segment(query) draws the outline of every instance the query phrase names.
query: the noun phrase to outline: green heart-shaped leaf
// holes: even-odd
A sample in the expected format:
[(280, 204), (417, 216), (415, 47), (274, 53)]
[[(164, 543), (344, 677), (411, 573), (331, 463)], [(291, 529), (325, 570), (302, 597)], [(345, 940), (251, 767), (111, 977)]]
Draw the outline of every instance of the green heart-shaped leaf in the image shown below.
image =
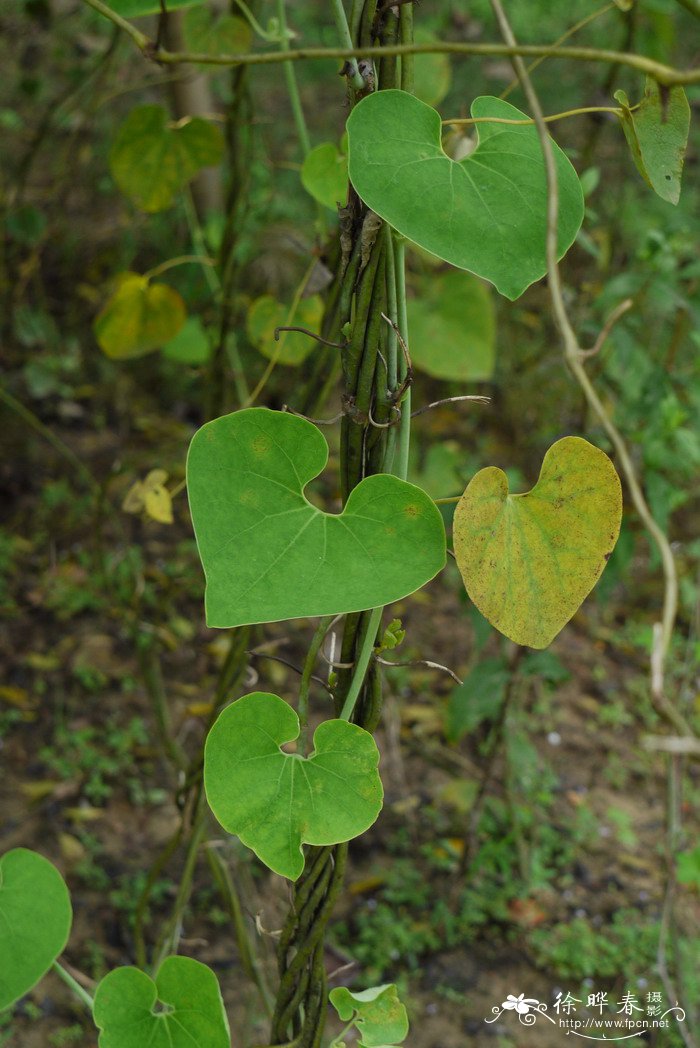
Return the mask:
[(614, 96), (622, 105), (622, 127), (635, 163), (641, 175), (654, 191), (666, 201), (677, 204), (680, 196), (682, 172), (690, 125), (690, 109), (684, 89), (679, 86), (667, 89), (663, 96), (659, 84), (647, 77), (644, 96), (638, 106), (632, 109), (626, 93), (620, 89)]
[(336, 212), (339, 205), (344, 205), (347, 199), (348, 189), (348, 171), (347, 156), (332, 143), (328, 142), (319, 145), (310, 151), (304, 160), (301, 171), (301, 179), (303, 187), (316, 201)]
[(211, 357), (212, 348), (211, 341), (201, 320), (195, 316), (187, 319), (178, 333), (166, 343), (162, 345), (162, 353), (164, 357), (179, 363), (195, 366), (204, 364)]
[(420, 488), (385, 474), (367, 477), (353, 490), (341, 515), (326, 514), (306, 499), (303, 488), (327, 465), (328, 445), (319, 430), (303, 418), (262, 408), (250, 408), (217, 419), (203, 426), (192, 439), (187, 462), (188, 493), (197, 542), (207, 581), (206, 598), (207, 624), (222, 627), (365, 610), (396, 601), (420, 588), (445, 565), (445, 530), (437, 507)]
[(473, 478), (457, 506), (454, 519), (454, 545), (457, 562), (469, 596), (489, 622), (517, 644), (544, 649), (571, 618), (599, 578), (618, 539), (623, 501), (619, 479), (609, 456), (580, 437), (564, 437), (546, 452), (537, 484), (527, 494), (509, 495), (506, 475), (495, 466), (483, 469)]
[(411, 360), (418, 368), (435, 377), (447, 380), (478, 381), (491, 379), (495, 362), (495, 313), (490, 288), (478, 279), (467, 273), (455, 270), (416, 281), (417, 296), (407, 302)]
[(207, 799), (215, 816), (227, 832), (237, 835), (272, 871), (295, 881), (305, 867), (301, 844), (330, 845), (350, 840), (372, 826), (382, 806), (383, 792), (378, 770), (379, 753), (371, 735), (358, 726), (338, 719), (321, 722), (314, 735), (314, 752), (307, 758), (281, 751), (280, 746), (299, 737), (299, 720), (294, 710), (277, 695), (256, 692), (239, 699), (223, 711), (208, 734), (205, 750), (204, 777)]
[[(187, 51), (214, 56), (221, 54), (244, 54), (251, 50), (254, 34), (246, 21), (234, 15), (222, 15), (217, 18), (208, 8), (196, 7), (186, 13), (183, 22), (183, 32)], [(217, 68), (203, 62), (199, 67), (210, 72)]]
[(399, 999), (397, 988), (394, 984), (386, 984), (358, 992), (353, 992), (345, 987), (339, 987), (332, 990), (328, 998), (343, 1022), (353, 1021), (361, 1036), (361, 1048), (383, 1048), (400, 1043), (407, 1035), (409, 1026), (406, 1009)]
[(68, 890), (58, 870), (40, 854), (23, 848), (17, 848), (6, 853), (0, 860), (0, 1010), (7, 1008), (36, 985), (63, 951), (67, 943), (72, 922), (72, 911)]
[(161, 965), (154, 981), (136, 967), (118, 967), (102, 979), (95, 994), (93, 1013), (95, 1023), (100, 1030), (99, 1048), (216, 1048), (230, 1048), (230, 1032), (217, 978), (208, 966), (188, 957), (170, 956)]
[(98, 343), (105, 354), (112, 359), (128, 359), (142, 356), (170, 342), (179, 332), (186, 320), (185, 304), (178, 293), (165, 284), (151, 284), (147, 277), (134, 273), (123, 273), (118, 279), (118, 287), (94, 321), (94, 330)]
[(143, 105), (132, 110), (118, 131), (110, 153), (110, 168), (119, 187), (141, 210), (152, 213), (166, 209), (173, 204), (175, 196), (194, 176), (201, 168), (220, 163), (224, 150), (223, 136), (216, 126), (199, 117), (188, 118), (175, 124), (169, 124), (166, 109), (156, 105)]
[(323, 312), (323, 301), (319, 295), (301, 299), (294, 314), (290, 317), (289, 307), (277, 302), (272, 295), (264, 295), (252, 302), (247, 315), (247, 331), (249, 339), (264, 356), (284, 365), (296, 366), (303, 362), (317, 344), (314, 339), (300, 332), (280, 332), (279, 340), (275, 341), (274, 334), (276, 327), (293, 325), (304, 327), (311, 331), (319, 333)]
[[(350, 181), (365, 202), (400, 233), (451, 264), (470, 271), (492, 282), (502, 294), (513, 300), (547, 271), (545, 250), (547, 197), (546, 174), (536, 127), (483, 122), (477, 124), (478, 146), (469, 156), (457, 163), (442, 150), (440, 113), (403, 91), (387, 90), (369, 95), (354, 108), (348, 119)], [(564, 153), (553, 143), (559, 186), (558, 246), (560, 258), (572, 244), (583, 219), (583, 197), (578, 177)], [(526, 120), (525, 115), (505, 101), (481, 96), (471, 104), (472, 117)]]

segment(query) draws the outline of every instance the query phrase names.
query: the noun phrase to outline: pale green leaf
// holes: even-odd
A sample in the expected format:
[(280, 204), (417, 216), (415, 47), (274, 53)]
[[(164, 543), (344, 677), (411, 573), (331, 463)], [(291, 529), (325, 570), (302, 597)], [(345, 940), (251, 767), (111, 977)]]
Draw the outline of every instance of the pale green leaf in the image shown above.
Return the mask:
[(135, 967), (119, 967), (102, 979), (95, 994), (93, 1014), (95, 1023), (100, 1030), (99, 1048), (218, 1048), (230, 1048), (230, 1032), (217, 978), (207, 966), (189, 957), (169, 956), (161, 965), (154, 980)]
[(203, 364), (209, 359), (212, 349), (209, 337), (199, 317), (189, 317), (177, 334), (162, 346), (163, 356), (176, 362), (196, 366)]
[(65, 948), (72, 924), (72, 911), (68, 890), (58, 870), (40, 854), (23, 848), (17, 848), (6, 853), (0, 860), (0, 1010), (7, 1008), (38, 983)]
[(94, 330), (98, 343), (105, 354), (112, 359), (128, 359), (142, 356), (166, 344), (176, 336), (185, 322), (186, 316), (185, 304), (178, 293), (164, 283), (151, 284), (146, 277), (133, 273), (124, 273), (118, 279), (118, 287), (94, 321)]
[(348, 168), (347, 155), (339, 150), (333, 143), (327, 142), (319, 145), (310, 151), (304, 160), (301, 171), (301, 179), (304, 189), (318, 202), (334, 211), (346, 203), (348, 192)]
[(248, 337), (253, 345), (266, 357), (284, 365), (296, 366), (303, 362), (306, 358), (318, 345), (312, 337), (299, 332), (280, 332), (279, 340), (275, 341), (274, 334), (276, 327), (292, 325), (304, 327), (313, 332), (319, 333), (324, 308), (323, 301), (319, 295), (301, 299), (295, 312), (290, 316), (289, 307), (276, 301), (272, 295), (263, 295), (254, 301), (249, 308), (246, 321)]
[(223, 157), (224, 147), (223, 137), (218, 127), (199, 117), (186, 118), (174, 124), (169, 123), (165, 109), (156, 105), (143, 105), (132, 110), (118, 131), (110, 153), (110, 167), (118, 186), (138, 207), (147, 212), (155, 212), (170, 208), (178, 191), (182, 190), (201, 168), (219, 164)]
[(516, 643), (544, 649), (571, 618), (599, 578), (616, 543), (620, 528), (622, 500), (619, 478), (607, 455), (580, 437), (566, 437), (556, 442), (546, 453), (537, 484), (529, 493), (509, 495), (506, 475), (495, 466), (483, 469), (473, 478), (457, 506), (454, 519), (454, 546), (457, 562), (469, 596), (489, 622)]
[[(546, 175), (537, 129), (531, 125), (513, 125), (484, 122), (476, 124), (479, 146), (461, 162), (450, 159), (442, 148), (440, 113), (403, 91), (387, 90), (369, 95), (354, 108), (348, 120), (350, 180), (363, 200), (400, 233), (444, 260), (491, 281), (504, 296), (513, 299), (546, 273), (545, 249), (547, 197)], [(563, 255), (573, 242), (583, 219), (583, 198), (577, 174), (563, 152), (553, 143), (559, 187), (558, 255)], [(523, 120), (525, 115), (505, 101), (483, 96), (472, 103), (472, 116)]]
[[(431, 106), (437, 106), (445, 97), (449, 91), (451, 83), (451, 68), (449, 56), (444, 53), (435, 53), (418, 54), (414, 56), (414, 77), (413, 92), (418, 99)], [(432, 33), (419, 27), (415, 30), (414, 39), (417, 44), (434, 43), (438, 38)]]
[(351, 492), (342, 515), (324, 513), (305, 498), (304, 488), (326, 465), (329, 449), (320, 431), (310, 422), (287, 413), (252, 407), (205, 424), (193, 437), (188, 456), (187, 477), (190, 506), (199, 550), (207, 580), (206, 603), (208, 625), (221, 627), (364, 610), (396, 601), (420, 588), (445, 565), (444, 527), (437, 507), (421, 489), (384, 473), (366, 478)]
[(281, 745), (294, 741), (299, 736), (299, 720), (294, 710), (277, 695), (256, 692), (239, 699), (223, 711), (208, 734), (205, 750), (204, 779), (208, 803), (224, 829), (237, 836), (273, 871), (295, 881), (304, 869), (303, 843), (322, 846), (344, 842), (364, 832), (376, 819), (382, 805), (383, 791), (378, 771), (379, 753), (371, 735), (358, 726), (342, 720), (324, 720), (314, 734), (314, 752), (307, 758), (281, 751)]
[(329, 995), (329, 999), (342, 1021), (347, 1023), (352, 1019), (359, 1032), (363, 1048), (382, 1048), (386, 1046), (398, 1044), (407, 1036), (409, 1026), (406, 1009), (399, 999), (397, 988), (394, 984), (387, 984), (354, 993), (345, 987), (334, 988)]
[[(187, 52), (216, 56), (222, 54), (244, 54), (251, 50), (253, 40), (252, 30), (246, 21), (234, 15), (222, 15), (217, 18), (214, 13), (205, 7), (196, 7), (186, 12), (183, 21), (183, 32)], [(210, 73), (218, 67), (203, 63), (197, 67), (204, 69)]]
[(480, 280), (465, 272), (450, 271), (415, 281), (416, 295), (408, 300), (408, 314), (411, 360), (417, 367), (436, 378), (469, 382), (485, 380), (492, 378), (495, 362), (495, 313), (490, 289)]
[(690, 125), (690, 109), (684, 89), (680, 86), (662, 90), (654, 80), (647, 78), (644, 96), (637, 107), (632, 108), (624, 91), (620, 90), (615, 93), (615, 98), (622, 106), (622, 127), (635, 163), (642, 177), (661, 198), (676, 205), (680, 197), (682, 172)]

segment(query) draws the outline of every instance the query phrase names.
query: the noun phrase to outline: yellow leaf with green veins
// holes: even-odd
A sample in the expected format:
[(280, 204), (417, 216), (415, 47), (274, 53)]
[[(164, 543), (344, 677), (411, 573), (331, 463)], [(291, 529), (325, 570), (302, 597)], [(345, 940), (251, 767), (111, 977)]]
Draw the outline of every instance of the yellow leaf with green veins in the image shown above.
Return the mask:
[(495, 466), (482, 469), (471, 481), (456, 508), (454, 520), (454, 546), (456, 559), (470, 598), (493, 626), (516, 643), (544, 649), (572, 617), (599, 578), (618, 539), (623, 505), (620, 482), (609, 456), (582, 438), (566, 437), (556, 442), (546, 453), (537, 484), (528, 493), (509, 494), (507, 476)]

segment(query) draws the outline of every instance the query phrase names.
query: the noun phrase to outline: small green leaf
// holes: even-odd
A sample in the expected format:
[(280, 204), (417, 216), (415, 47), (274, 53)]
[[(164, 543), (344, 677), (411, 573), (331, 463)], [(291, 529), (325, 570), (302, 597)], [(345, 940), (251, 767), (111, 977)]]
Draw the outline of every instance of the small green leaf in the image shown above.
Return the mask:
[(463, 683), (452, 691), (448, 704), (446, 722), (446, 735), (449, 741), (456, 743), (465, 735), (470, 734), (485, 720), (493, 720), (497, 715), (503, 703), (510, 674), (505, 660), (498, 658), (490, 658), (479, 662), (464, 679)]
[[(251, 50), (253, 39), (252, 30), (246, 21), (234, 15), (223, 15), (216, 18), (213, 12), (204, 7), (196, 7), (186, 12), (183, 21), (183, 32), (187, 52), (216, 56), (222, 54), (245, 54)], [(209, 73), (217, 68), (203, 62), (198, 68), (206, 69)]]
[(180, 363), (196, 366), (203, 364), (208, 360), (211, 354), (212, 348), (208, 335), (200, 319), (196, 316), (188, 318), (176, 336), (162, 346), (162, 352), (164, 357)]
[(693, 849), (677, 853), (677, 878), (680, 883), (693, 887), (700, 891), (700, 844)]
[(387, 984), (354, 993), (345, 987), (339, 987), (332, 990), (329, 995), (329, 999), (342, 1022), (353, 1020), (360, 1034), (361, 1040), (361, 1048), (386, 1048), (386, 1046), (399, 1044), (407, 1036), (409, 1025), (405, 1006), (400, 1002), (395, 984)]
[(135, 967), (119, 967), (102, 979), (95, 994), (93, 1014), (95, 1023), (100, 1030), (99, 1048), (222, 1048), (230, 1048), (230, 1032), (217, 978), (210, 968), (189, 957), (169, 956), (161, 965), (154, 980)]
[(495, 362), (495, 313), (490, 289), (480, 280), (467, 273), (456, 271), (450, 271), (416, 282), (417, 296), (408, 300), (408, 314), (411, 360), (417, 367), (436, 378), (468, 382), (486, 380), (492, 378)]
[(684, 89), (680, 86), (662, 89), (653, 79), (647, 78), (644, 96), (638, 106), (632, 109), (627, 96), (623, 90), (616, 91), (614, 98), (622, 105), (622, 127), (636, 165), (643, 178), (662, 199), (674, 204), (678, 204), (681, 188), (681, 178), (690, 125), (690, 109)]
[[(485, 122), (477, 124), (478, 147), (462, 161), (451, 160), (442, 148), (440, 113), (403, 91), (387, 90), (370, 94), (353, 109), (348, 120), (350, 178), (358, 194), (376, 212), (404, 236), (453, 265), (472, 272), (492, 282), (504, 296), (513, 299), (546, 273), (545, 247), (547, 202), (546, 174), (537, 129), (531, 125), (511, 125)], [(572, 244), (582, 222), (584, 207), (579, 178), (564, 153), (553, 143), (559, 186), (558, 252), (561, 257)], [(525, 120), (525, 115), (507, 102), (491, 97), (481, 97), (472, 102), (472, 116)]]
[[(445, 98), (449, 91), (452, 81), (450, 60), (448, 54), (435, 52), (414, 55), (414, 81), (413, 90), (416, 97), (428, 105), (436, 106)], [(424, 29), (417, 28), (414, 35), (415, 43), (420, 44), (434, 43), (438, 38), (432, 33)]]
[(454, 545), (457, 562), (469, 596), (489, 622), (516, 643), (544, 649), (571, 618), (599, 578), (616, 543), (620, 528), (622, 500), (619, 478), (607, 455), (580, 437), (566, 437), (556, 442), (546, 453), (537, 484), (527, 494), (509, 495), (506, 475), (495, 466), (483, 469), (473, 478), (457, 506), (454, 519)]
[(201, 168), (219, 164), (223, 156), (224, 144), (220, 129), (200, 117), (187, 118), (175, 124), (168, 124), (166, 109), (156, 105), (143, 105), (132, 110), (118, 131), (110, 153), (110, 168), (119, 187), (141, 210), (152, 213), (166, 209), (173, 204), (175, 196), (194, 176)]
[(94, 330), (98, 343), (105, 354), (112, 359), (128, 359), (142, 356), (163, 346), (174, 338), (185, 323), (186, 313), (184, 302), (178, 293), (165, 284), (151, 284), (146, 276), (127, 272), (118, 277), (118, 287), (94, 321)]
[(280, 332), (279, 342), (274, 340), (275, 329), (280, 326), (291, 325), (302, 326), (318, 334), (324, 310), (323, 301), (319, 295), (301, 299), (295, 312), (290, 319), (289, 307), (277, 302), (272, 295), (264, 295), (252, 302), (247, 315), (247, 333), (252, 344), (266, 357), (284, 365), (296, 366), (303, 362), (317, 345), (314, 339), (299, 332)]
[(6, 853), (0, 860), (0, 1010), (7, 1008), (38, 983), (65, 948), (72, 924), (72, 911), (68, 890), (58, 870), (40, 854), (23, 848), (17, 848)]
[[(161, 0), (109, 0), (108, 6), (114, 11), (123, 17), (128, 19), (161, 13)], [(168, 12), (197, 5), (203, 4), (206, 0), (163, 0), (163, 5)]]
[(240, 698), (221, 713), (208, 735), (205, 750), (204, 779), (207, 798), (212, 811), (225, 830), (236, 835), (273, 871), (295, 881), (304, 869), (303, 843), (321, 846), (344, 842), (364, 832), (376, 819), (382, 805), (383, 791), (378, 771), (379, 753), (371, 735), (358, 726), (341, 720), (324, 720), (314, 733), (314, 752), (307, 758), (284, 752), (279, 748), (299, 736), (299, 720), (293, 709), (277, 695), (258, 692)]
[(339, 205), (344, 205), (347, 199), (348, 189), (348, 167), (347, 156), (331, 142), (320, 144), (309, 152), (303, 163), (301, 171), (301, 180), (304, 188), (316, 201), (336, 212)]
[(404, 642), (407, 631), (403, 628), (401, 619), (396, 618), (391, 620), (387, 627), (379, 644), (375, 649), (375, 654), (380, 654), (385, 651), (390, 650), (394, 650)]
[(326, 514), (306, 499), (303, 488), (327, 465), (328, 447), (320, 431), (310, 422), (287, 413), (252, 407), (206, 423), (193, 437), (188, 456), (187, 477), (190, 506), (199, 550), (207, 580), (206, 605), (208, 625), (221, 627), (364, 610), (391, 603), (419, 589), (445, 565), (444, 527), (437, 507), (421, 489), (384, 473), (366, 478), (351, 492), (342, 515)]

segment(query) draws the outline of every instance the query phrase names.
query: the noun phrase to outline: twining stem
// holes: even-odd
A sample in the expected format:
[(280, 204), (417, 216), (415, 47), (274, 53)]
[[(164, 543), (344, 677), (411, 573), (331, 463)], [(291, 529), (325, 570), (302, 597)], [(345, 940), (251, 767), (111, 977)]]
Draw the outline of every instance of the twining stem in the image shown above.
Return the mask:
[[(407, 310), (405, 268), (405, 239), (397, 234), (394, 239), (395, 243), (396, 287), (399, 331), (405, 345), (409, 345)], [(398, 450), (398, 457), (396, 467), (394, 471), (399, 478), (405, 480), (408, 474), (408, 466), (410, 443), (411, 409), (411, 389), (409, 384), (401, 405), (401, 417), (399, 427)], [(402, 382), (407, 374), (407, 362), (402, 355), (399, 367), (399, 376)]]
[(81, 1001), (91, 1013), (93, 1009), (94, 1000), (69, 972), (57, 961), (57, 960), (53, 962), (52, 968), (56, 973)]
[[(351, 51), (353, 50), (353, 41), (350, 33), (350, 29), (346, 15), (343, 0), (332, 0), (332, 7), (338, 33), (342, 43), (345, 46)], [(348, 74), (350, 82), (355, 90), (361, 91), (365, 86), (363, 78), (359, 71), (356, 58), (351, 56), (348, 60)]]
[[(457, 126), (465, 126), (482, 123), (488, 123), (512, 125), (532, 125), (536, 123), (535, 118), (515, 119), (488, 117), (472, 117), (468, 118), (442, 119), (442, 125)], [(555, 114), (544, 116), (543, 121), (548, 123), (583, 114), (594, 113), (612, 113), (620, 117), (624, 114), (620, 107), (600, 106), (587, 106), (573, 109)], [(639, 107), (639, 104), (629, 108), (631, 112)]]

